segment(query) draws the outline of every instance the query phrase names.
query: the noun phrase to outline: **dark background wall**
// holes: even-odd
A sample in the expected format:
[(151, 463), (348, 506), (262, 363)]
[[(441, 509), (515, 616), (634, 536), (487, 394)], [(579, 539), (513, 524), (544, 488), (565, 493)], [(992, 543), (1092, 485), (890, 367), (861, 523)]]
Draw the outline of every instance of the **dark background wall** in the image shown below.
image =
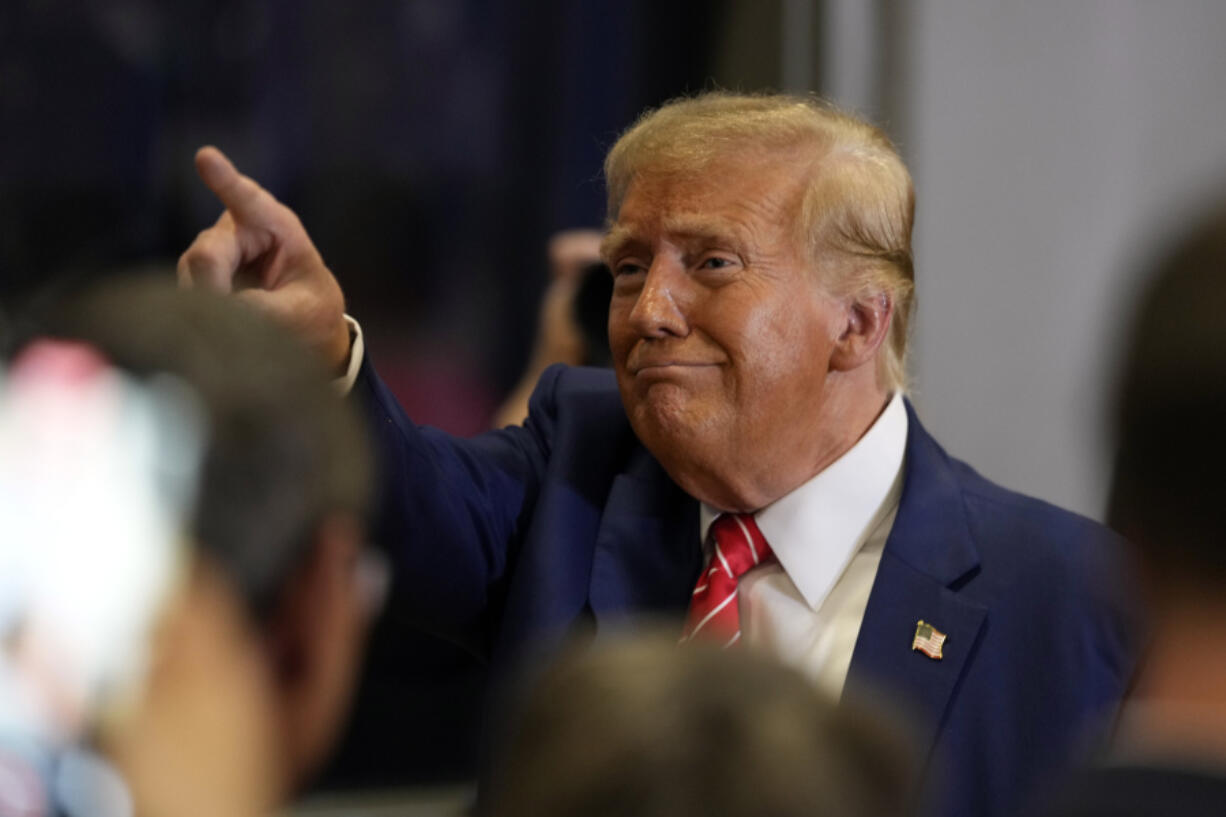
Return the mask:
[(544, 273), (544, 241), (555, 229), (599, 225), (604, 215), (600, 163), (605, 149), (642, 108), (713, 82), (711, 66), (723, 3), (697, 0), (370, 0), (352, 4), (317, 0), (117, 0), (83, 3), (66, 0), (10, 0), (0, 8), (0, 308), (11, 318), (34, 298), (126, 267), (160, 265), (168, 269), (196, 232), (215, 220), (219, 207), (193, 175), (191, 155), (199, 144), (215, 143), (300, 215), (341, 282), (389, 381), (419, 419), (465, 433), (482, 428), (526, 356)]

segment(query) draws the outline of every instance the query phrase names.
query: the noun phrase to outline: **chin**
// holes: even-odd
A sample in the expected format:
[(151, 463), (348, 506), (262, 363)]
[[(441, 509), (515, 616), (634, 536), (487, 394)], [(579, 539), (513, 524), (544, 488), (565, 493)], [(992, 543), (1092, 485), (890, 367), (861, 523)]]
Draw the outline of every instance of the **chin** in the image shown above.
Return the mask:
[(731, 470), (730, 464), (723, 461), (722, 453), (731, 450), (725, 428), (707, 413), (674, 404), (653, 401), (636, 404), (627, 414), (637, 437), (659, 462), (672, 479), (689, 495), (714, 507), (729, 511), (746, 511), (756, 509), (749, 496), (730, 480), (719, 478)]
[(638, 399), (628, 406), (627, 413), (637, 436), (659, 459), (663, 460), (671, 457), (676, 452), (700, 451), (711, 443), (709, 423), (703, 412), (695, 410), (693, 402), (674, 389), (655, 387), (650, 392), (650, 396)]

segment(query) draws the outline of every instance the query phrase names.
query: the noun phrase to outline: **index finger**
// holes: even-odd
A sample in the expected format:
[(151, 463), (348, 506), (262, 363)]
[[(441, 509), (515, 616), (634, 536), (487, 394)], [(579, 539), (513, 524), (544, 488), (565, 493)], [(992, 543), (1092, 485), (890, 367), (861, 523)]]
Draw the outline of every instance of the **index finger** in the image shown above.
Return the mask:
[(242, 223), (265, 223), (272, 219), (277, 202), (274, 197), (252, 179), (240, 173), (230, 160), (215, 146), (203, 146), (197, 152), (195, 158), (196, 171), (202, 180), (232, 214), (236, 221)]

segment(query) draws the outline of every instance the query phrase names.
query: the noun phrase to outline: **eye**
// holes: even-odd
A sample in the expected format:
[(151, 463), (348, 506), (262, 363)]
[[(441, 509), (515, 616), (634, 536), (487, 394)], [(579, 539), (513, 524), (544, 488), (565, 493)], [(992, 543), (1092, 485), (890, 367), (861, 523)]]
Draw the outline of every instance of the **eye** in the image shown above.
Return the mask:
[(734, 266), (738, 263), (736, 259), (725, 256), (717, 255), (713, 255), (702, 259), (698, 266), (699, 269), (708, 270), (723, 270)]
[(613, 278), (636, 274), (645, 271), (644, 265), (631, 260), (616, 262), (612, 269)]

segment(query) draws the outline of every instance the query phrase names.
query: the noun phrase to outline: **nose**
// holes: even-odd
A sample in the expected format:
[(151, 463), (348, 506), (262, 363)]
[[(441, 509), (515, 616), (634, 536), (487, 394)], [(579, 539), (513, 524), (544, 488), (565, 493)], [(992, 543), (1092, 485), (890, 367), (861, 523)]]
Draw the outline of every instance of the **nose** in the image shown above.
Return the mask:
[(684, 337), (688, 332), (688, 322), (686, 312), (688, 279), (684, 268), (675, 261), (657, 256), (648, 271), (629, 318), (630, 325), (640, 337), (659, 338), (669, 336)]

